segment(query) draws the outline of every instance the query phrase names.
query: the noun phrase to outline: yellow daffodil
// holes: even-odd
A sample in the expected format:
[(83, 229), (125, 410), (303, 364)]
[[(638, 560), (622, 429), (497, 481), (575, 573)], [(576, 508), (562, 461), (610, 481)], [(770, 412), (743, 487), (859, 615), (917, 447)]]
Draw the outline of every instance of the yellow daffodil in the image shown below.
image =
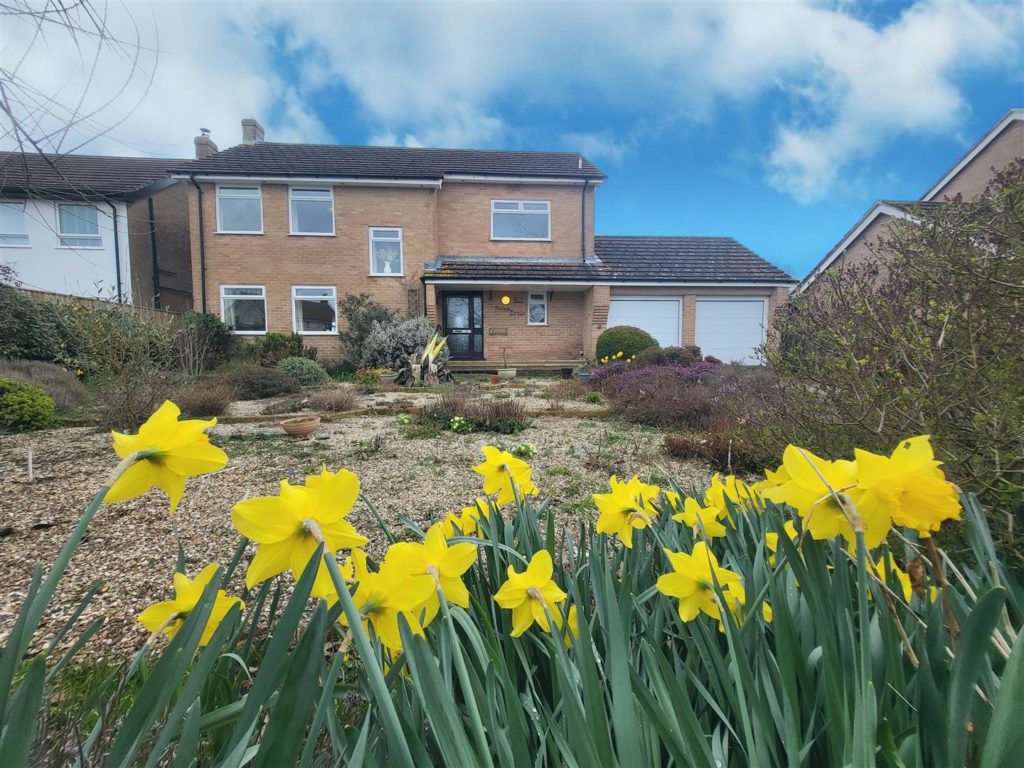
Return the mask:
[(780, 466), (777, 470), (766, 469), (764, 473), (766, 478), (750, 486), (751, 490), (758, 494), (762, 494), (766, 490), (782, 485), (790, 480), (790, 478), (784, 466)]
[(735, 506), (745, 506), (749, 507), (755, 494), (752, 488), (732, 475), (723, 477), (716, 473), (713, 477), (710, 485), (705, 492), (705, 506), (717, 508), (720, 512), (720, 517), (731, 521), (731, 514), (729, 510), (729, 503)]
[[(427, 532), (423, 542), (399, 542), (390, 546), (383, 560), (382, 569), (392, 569), (413, 576), (428, 575), (434, 580), (436, 588), (441, 590), (447, 602), (465, 608), (469, 607), (469, 593), (461, 578), (476, 560), (477, 550), (476, 545), (466, 542), (449, 545), (446, 539), (443, 523), (436, 523)], [(423, 623), (428, 623), (439, 609), (439, 599), (435, 589), (423, 604), (429, 618)]]
[[(769, 531), (765, 533), (766, 545), (771, 554), (768, 559), (769, 565), (774, 568), (776, 563), (776, 558), (778, 550), (778, 544), (779, 534), (773, 531)], [(784, 525), (784, 530), (791, 541), (796, 540), (798, 535), (794, 521), (788, 520)]]
[(554, 616), (558, 614), (557, 605), (565, 600), (567, 596), (552, 579), (553, 567), (551, 556), (547, 550), (540, 550), (534, 554), (525, 572), (518, 572), (511, 564), (507, 570), (507, 580), (494, 596), (494, 600), (503, 608), (512, 610), (513, 629), (511, 633), (511, 637), (519, 637), (536, 622), (544, 632), (550, 632), (548, 613)]
[(657, 580), (657, 588), (662, 594), (679, 599), (679, 616), (685, 622), (692, 621), (702, 612), (717, 620), (721, 619), (721, 609), (713, 587), (716, 580), (722, 590), (740, 582), (740, 575), (719, 565), (718, 560), (704, 541), (696, 542), (690, 554), (664, 550), (673, 568), (673, 572), (664, 574)]
[(490, 501), (486, 498), (478, 497), (473, 505), (463, 507), (459, 516), (452, 513), (447, 514), (445, 520), (446, 531), (449, 536), (479, 536), (481, 532), (479, 524), (481, 519), (489, 519), (490, 509)]
[(904, 439), (888, 458), (858, 448), (855, 453), (857, 465), (856, 488), (850, 492), (863, 516), (878, 517), (890, 514), (894, 524), (916, 530), (920, 536), (926, 537), (939, 529), (943, 521), (961, 518), (961, 506), (956, 489), (947, 481), (934, 456), (929, 435)]
[(514, 485), (520, 496), (534, 495), (538, 493), (537, 487), (531, 482), (532, 470), (526, 462), (505, 451), (492, 446), (486, 446), (481, 449), (485, 457), (485, 461), (473, 467), (474, 471), (483, 477), (483, 493), (490, 495), (497, 494), (497, 505), (502, 506), (515, 500)]
[[(703, 507), (693, 498), (688, 497), (683, 502), (681, 511), (673, 515), (671, 519), (682, 523), (691, 528), (695, 536), (705, 536), (709, 539), (725, 536), (727, 532), (725, 527), (719, 520), (723, 512), (717, 507)], [(679, 509), (678, 495), (673, 492), (665, 492), (675, 508)]]
[(610, 493), (594, 494), (593, 499), (599, 513), (596, 527), (597, 533), (617, 534), (626, 548), (632, 548), (632, 540), (633, 530), (647, 527), (650, 518), (658, 513), (652, 501), (661, 493), (658, 486), (642, 483), (636, 475), (626, 483), (619, 481), (615, 475), (609, 479)]
[(898, 566), (891, 558), (883, 555), (875, 564), (875, 575), (891, 589), (894, 582), (898, 585), (894, 592), (901, 595), (905, 602), (909, 603), (913, 595), (913, 589), (909, 574)]
[[(151, 632), (161, 631), (170, 638), (174, 637), (181, 627), (188, 615), (198, 603), (206, 587), (217, 572), (218, 565), (209, 563), (192, 581), (184, 573), (174, 573), (175, 599), (154, 604), (145, 609), (137, 618), (144, 627)], [(203, 631), (199, 644), (204, 647), (210, 640), (213, 634), (232, 606), (237, 604), (242, 610), (246, 606), (238, 597), (227, 597), (223, 589), (217, 591), (207, 623)]]
[[(888, 511), (880, 507), (863, 510), (852, 503), (848, 495), (855, 485), (858, 472), (857, 463), (845, 460), (829, 461), (790, 444), (784, 451), (782, 467), (789, 479), (779, 485), (765, 490), (761, 495), (768, 500), (791, 505), (801, 516), (804, 527), (812, 538), (822, 540), (842, 535), (852, 547), (855, 543), (855, 534), (851, 521), (856, 514), (860, 516), (867, 548), (877, 547), (885, 538), (891, 527)], [(845, 496), (847, 506), (844, 512), (832, 491)]]
[[(421, 621), (424, 604), (432, 594), (436, 595), (434, 577), (427, 575), (410, 575), (401, 568), (383, 564), (378, 572), (368, 571), (364, 557), (354, 559), (357, 588), (352, 597), (354, 605), (360, 612), (364, 629), (368, 632), (371, 626), (385, 648), (396, 653), (401, 651), (403, 646), (399, 626), (399, 615), (404, 616), (412, 632), (418, 635), (423, 635), (423, 627), (429, 623), (429, 618)], [(342, 613), (339, 620), (342, 625), (348, 626), (347, 615)], [(337, 600), (337, 593), (327, 597), (331, 604)]]
[[(322, 536), (325, 545), (324, 552), (331, 556), (340, 549), (360, 547), (368, 542), (345, 518), (358, 498), (359, 484), (357, 476), (344, 468), (333, 474), (324, 468), (320, 474), (307, 476), (305, 486), (294, 486), (284, 479), (279, 496), (251, 498), (232, 507), (232, 521), (238, 532), (260, 545), (247, 570), (246, 583), (250, 589), (256, 584), (290, 569), (297, 580), (318, 547), (317, 537)], [(333, 593), (333, 588), (326, 565), (321, 562), (312, 591), (313, 597), (323, 597)]]
[[(744, 619), (746, 604), (746, 594), (745, 589), (740, 581), (729, 581), (722, 589), (724, 600), (734, 621), (738, 624)], [(762, 603), (761, 608), (762, 617), (769, 623), (773, 621), (773, 611), (768, 603)], [(719, 631), (725, 632), (724, 618), (719, 617)]]
[(577, 606), (574, 604), (568, 609), (564, 627), (560, 627), (563, 631), (563, 641), (566, 648), (569, 648), (579, 635)]
[(180, 410), (173, 402), (165, 401), (140, 428), (135, 436), (112, 431), (114, 450), (122, 460), (137, 452), (141, 457), (125, 470), (106, 493), (104, 501), (111, 503), (133, 499), (146, 493), (154, 486), (158, 486), (170, 499), (170, 512), (176, 509), (184, 492), (187, 477), (210, 473), (221, 469), (227, 464), (227, 455), (223, 450), (211, 444), (205, 431), (216, 424), (217, 420), (179, 420)]

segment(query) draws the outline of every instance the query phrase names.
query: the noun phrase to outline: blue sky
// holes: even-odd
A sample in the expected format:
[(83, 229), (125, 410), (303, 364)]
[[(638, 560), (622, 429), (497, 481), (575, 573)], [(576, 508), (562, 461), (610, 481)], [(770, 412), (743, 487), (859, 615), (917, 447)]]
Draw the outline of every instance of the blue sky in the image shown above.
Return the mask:
[[(100, 131), (97, 120), (60, 139), (59, 147), (103, 153), (189, 156), (198, 126), (208, 127), (222, 148), (240, 141), (239, 119), (254, 116), (266, 126), (268, 140), (582, 151), (610, 177), (598, 193), (598, 233), (730, 235), (800, 278), (878, 198), (916, 198), (1009, 108), (1024, 105), (1023, 9), (1021, 3), (877, 2), (757, 3), (419, 3), (135, 4), (111, 7), (125, 31), (137, 24), (142, 40), (160, 51), (131, 76), (117, 56), (101, 61), (89, 97), (98, 102), (123, 81), (124, 95), (101, 115), (111, 130)], [(83, 63), (73, 53), (49, 48), (25, 59), (37, 88), (70, 99)], [(30, 38), (9, 24), (0, 43)]]

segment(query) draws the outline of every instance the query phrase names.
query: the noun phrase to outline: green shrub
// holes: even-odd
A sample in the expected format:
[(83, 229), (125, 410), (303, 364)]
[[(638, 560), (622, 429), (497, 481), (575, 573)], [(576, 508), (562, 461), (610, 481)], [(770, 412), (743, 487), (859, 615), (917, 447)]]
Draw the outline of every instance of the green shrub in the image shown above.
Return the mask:
[(356, 367), (366, 367), (361, 361), (362, 354), (367, 338), (376, 324), (393, 325), (400, 322), (401, 317), (398, 313), (371, 299), (369, 294), (347, 294), (339, 303), (339, 313), (345, 320), (345, 329), (338, 332), (346, 359)]
[(179, 407), (184, 415), (193, 418), (202, 418), (206, 419), (223, 415), (231, 403), (238, 398), (234, 385), (224, 378), (208, 378), (188, 383), (179, 389), (175, 394), (173, 400)]
[(71, 356), (76, 346), (74, 337), (65, 321), (67, 305), (59, 302), (33, 299), (12, 287), (0, 286), (0, 356), (51, 362)]
[(596, 346), (596, 356), (599, 361), (606, 357), (610, 358), (622, 351), (623, 359), (627, 359), (647, 349), (658, 346), (657, 342), (652, 336), (642, 329), (630, 326), (617, 326), (606, 329), (599, 335)]
[(418, 422), (425, 436), (432, 436), (433, 427), (444, 429), (454, 429), (453, 424), (459, 424), (459, 431), (468, 426), (467, 431), (488, 432), (510, 435), (520, 432), (527, 428), (531, 423), (526, 414), (525, 407), (521, 400), (484, 400), (457, 392), (443, 394), (420, 412)]
[(603, 402), (603, 395), (599, 392), (589, 392), (583, 397), (583, 401), (589, 404), (599, 404)]
[(205, 371), (227, 361), (235, 350), (237, 339), (231, 332), (230, 328), (217, 316), (210, 313), (188, 312), (182, 318), (176, 345), (178, 350), (181, 370), (186, 376), (197, 377)]
[(300, 388), (298, 381), (280, 369), (253, 365), (241, 365), (223, 368), (218, 373), (218, 377), (233, 386), (240, 400), (257, 400), (297, 392)]
[(694, 345), (689, 345), (682, 347), (650, 347), (638, 353), (630, 365), (637, 368), (652, 365), (657, 365), (661, 366), (668, 365), (689, 366), (704, 359), (701, 353), (700, 348)]
[(317, 347), (305, 347), (303, 337), (299, 334), (268, 333), (264, 336), (258, 338), (242, 347), (240, 355), (243, 359), (251, 360), (259, 365), (269, 367), (275, 366), (283, 359), (293, 357), (302, 357), (315, 360), (318, 352)]
[[(421, 353), (434, 335), (436, 328), (426, 317), (414, 317), (399, 322), (383, 323), (375, 323), (364, 341), (360, 358), (360, 365), (365, 368), (387, 368), (395, 372), (407, 368), (410, 356)], [(446, 344), (442, 349), (437, 358), (440, 368), (449, 359), (449, 352)]]
[(277, 365), (279, 369), (295, 379), (303, 386), (316, 386), (330, 382), (330, 377), (325, 369), (314, 360), (303, 357), (289, 357), (281, 360)]
[(56, 408), (53, 399), (40, 387), (10, 378), (2, 377), (0, 381), (0, 429), (11, 432), (28, 432), (53, 426), (56, 422)]
[(14, 379), (40, 387), (52, 397), (59, 412), (81, 408), (89, 402), (90, 396), (86, 388), (75, 374), (62, 367), (55, 364), (37, 360), (0, 360), (0, 376)]

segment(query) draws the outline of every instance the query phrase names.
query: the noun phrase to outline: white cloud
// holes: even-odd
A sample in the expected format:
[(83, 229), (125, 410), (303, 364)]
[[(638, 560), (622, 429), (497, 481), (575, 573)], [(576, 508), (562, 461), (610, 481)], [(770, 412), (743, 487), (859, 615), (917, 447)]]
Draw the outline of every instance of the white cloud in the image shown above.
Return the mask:
[[(759, 145), (742, 149), (760, 157), (768, 183), (804, 202), (821, 197), (887, 140), (900, 135), (956, 134), (968, 113), (961, 77), (973, 68), (1013, 78), (1021, 66), (1020, 6), (952, 3), (935, 0), (915, 4), (882, 26), (858, 15), (859, 6), (798, 3), (558, 4), (220, 4), (130, 6), (146, 33), (159, 29), (161, 53), (154, 86), (125, 123), (90, 146), (92, 150), (188, 155), (198, 126), (209, 127), (222, 147), (238, 141), (240, 117), (259, 117), (270, 140), (369, 142), (405, 146), (570, 147), (611, 163), (624, 162), (653, 130), (662, 136), (689, 122), (713, 132), (723, 111), (773, 107), (755, 119), (763, 128)], [(70, 49), (33, 51), (30, 68), (44, 93), (73, 88), (77, 61)], [(341, 87), (350, 94), (366, 131), (364, 136), (340, 135), (318, 115), (318, 102)], [(115, 83), (123, 62), (104, 62), (104, 80)], [(619, 132), (593, 122), (604, 114), (630, 129)], [(141, 92), (137, 83), (117, 104), (123, 112)]]

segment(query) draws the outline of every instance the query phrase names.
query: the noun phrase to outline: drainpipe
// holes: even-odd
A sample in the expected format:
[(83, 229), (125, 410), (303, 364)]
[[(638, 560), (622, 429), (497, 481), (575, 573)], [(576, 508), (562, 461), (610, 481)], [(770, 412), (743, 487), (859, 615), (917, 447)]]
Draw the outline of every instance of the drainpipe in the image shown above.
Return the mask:
[(586, 262), (585, 220), (586, 206), (586, 193), (590, 179), (584, 179), (581, 196), (581, 259)]
[(205, 249), (205, 234), (203, 200), (203, 192), (201, 186), (196, 182), (194, 174), (189, 176), (191, 182), (196, 188), (198, 195), (198, 210), (200, 273), (201, 291), (202, 295), (201, 300), (201, 308), (203, 313), (207, 312), (206, 266)]
[(149, 195), (148, 202), (152, 268), (153, 293), (154, 309), (161, 309), (161, 289), (159, 273), (159, 265), (157, 249), (156, 227), (153, 197)]
[(113, 202), (108, 200), (108, 204), (111, 208), (113, 228), (113, 239), (115, 254), (116, 287), (118, 303), (123, 303), (123, 288), (121, 272), (121, 266), (118, 225), (118, 219), (116, 206)]

